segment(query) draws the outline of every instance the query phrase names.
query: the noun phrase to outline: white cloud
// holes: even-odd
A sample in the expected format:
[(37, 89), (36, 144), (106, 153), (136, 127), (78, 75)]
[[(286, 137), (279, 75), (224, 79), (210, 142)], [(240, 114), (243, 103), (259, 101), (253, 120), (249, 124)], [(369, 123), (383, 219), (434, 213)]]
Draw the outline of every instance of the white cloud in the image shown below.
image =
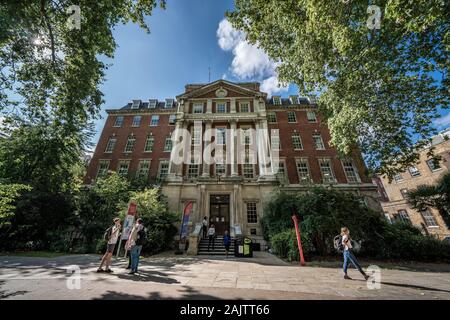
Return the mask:
[(253, 79), (262, 80), (261, 90), (268, 93), (270, 95), (276, 92), (287, 91), (288, 87), (278, 88), (278, 76), (276, 72), (276, 63), (270, 59), (266, 53), (255, 45), (249, 44), (245, 39), (245, 33), (234, 28), (228, 20), (224, 19), (220, 22), (217, 32), (218, 44), (225, 51), (232, 51), (234, 57), (230, 69), (231, 73), (237, 78), (245, 80)]
[(436, 126), (440, 128), (445, 127), (449, 125), (450, 125), (450, 113), (448, 113), (448, 114), (435, 120), (434, 122)]
[(270, 95), (272, 95), (272, 93), (279, 92), (287, 92), (289, 88), (289, 86), (280, 86), (279, 80), (278, 80), (277, 76), (273, 76), (271, 77), (266, 79), (262, 81), (261, 86), (261, 91), (266, 92)]

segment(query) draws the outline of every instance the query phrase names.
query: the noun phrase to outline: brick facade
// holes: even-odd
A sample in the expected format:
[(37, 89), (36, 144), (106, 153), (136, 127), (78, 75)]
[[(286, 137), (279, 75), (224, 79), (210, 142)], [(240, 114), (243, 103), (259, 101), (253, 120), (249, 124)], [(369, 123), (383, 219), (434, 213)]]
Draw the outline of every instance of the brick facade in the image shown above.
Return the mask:
[[(177, 165), (171, 163), (167, 169), (167, 176), (160, 182), (164, 194), (168, 197), (171, 210), (181, 213), (186, 202), (194, 201), (194, 213), (191, 218), (193, 228), (205, 216), (209, 216), (211, 221), (221, 224), (233, 234), (241, 232), (246, 235), (251, 235), (254, 241), (264, 244), (261, 227), (259, 223), (265, 202), (270, 196), (274, 189), (280, 187), (289, 192), (300, 192), (309, 188), (313, 184), (330, 183), (340, 189), (357, 193), (365, 196), (370, 206), (379, 209), (376, 187), (367, 176), (365, 166), (360, 154), (355, 151), (353, 159), (346, 159), (348, 176), (335, 148), (329, 145), (330, 133), (317, 111), (315, 104), (308, 100), (294, 97), (279, 100), (279, 105), (275, 104), (274, 98), (268, 99), (265, 93), (259, 91), (259, 83), (236, 83), (220, 80), (209, 84), (199, 85), (187, 85), (184, 93), (179, 95), (171, 108), (167, 108), (163, 102), (158, 102), (154, 108), (149, 108), (149, 102), (142, 102), (133, 110), (131, 102), (121, 109), (107, 110), (108, 117), (85, 178), (85, 183), (93, 183), (98, 173), (100, 160), (110, 160), (109, 170), (117, 171), (119, 160), (131, 160), (127, 175), (131, 178), (135, 175), (141, 160), (150, 160), (149, 183), (157, 183), (161, 161), (168, 161), (171, 157), (170, 152), (164, 152), (166, 138), (179, 129), (186, 129), (191, 131), (195, 121), (202, 121), (202, 148), (206, 147), (217, 139), (214, 135), (209, 139), (205, 134), (207, 128), (225, 127), (230, 130), (245, 128), (258, 129), (270, 136), (273, 129), (278, 130), (281, 148), (279, 154), (281, 162), (285, 163), (285, 175), (275, 172), (272, 166), (264, 167), (259, 160), (254, 166), (254, 175), (251, 177), (249, 166), (245, 166), (248, 177), (244, 177), (244, 165), (227, 163), (225, 175), (216, 175), (214, 165), (199, 164), (197, 177), (189, 177), (189, 164)], [(226, 139), (225, 149), (228, 159), (235, 160), (241, 155), (232, 147), (239, 143), (238, 138), (231, 133)], [(216, 210), (213, 199), (215, 195), (229, 195), (230, 201), (228, 205), (216, 206), (224, 210), (215, 216), (212, 212)], [(306, 162), (311, 180), (300, 181), (297, 161)], [(251, 147), (259, 152), (264, 149), (261, 138), (257, 135), (251, 139)], [(154, 136), (153, 152), (143, 152), (148, 135)], [(128, 153), (124, 152), (128, 140), (131, 135), (136, 139), (133, 151)], [(294, 149), (292, 134), (300, 134), (302, 148)], [(313, 139), (313, 134), (320, 135), (324, 146), (323, 150), (318, 150)], [(109, 153), (105, 153), (110, 137), (115, 137), (117, 141), (113, 151)], [(133, 116), (142, 115), (140, 127), (132, 127)], [(149, 126), (152, 115), (159, 115), (159, 125)], [(124, 116), (124, 121), (122, 127), (113, 127), (118, 116)], [(331, 178), (329, 182), (325, 181), (318, 162), (322, 163), (326, 177)], [(295, 122), (288, 122), (288, 112), (295, 113)], [(220, 114), (217, 109), (220, 104), (226, 104), (226, 111)], [(194, 113), (194, 105), (201, 105), (201, 113)], [(169, 116), (177, 118), (174, 125), (169, 124)], [(315, 115), (316, 121), (308, 120), (308, 111), (311, 118)], [(277, 121), (271, 122), (274, 113)], [(172, 138), (177, 142), (177, 134)], [(326, 169), (331, 166), (331, 173)]]

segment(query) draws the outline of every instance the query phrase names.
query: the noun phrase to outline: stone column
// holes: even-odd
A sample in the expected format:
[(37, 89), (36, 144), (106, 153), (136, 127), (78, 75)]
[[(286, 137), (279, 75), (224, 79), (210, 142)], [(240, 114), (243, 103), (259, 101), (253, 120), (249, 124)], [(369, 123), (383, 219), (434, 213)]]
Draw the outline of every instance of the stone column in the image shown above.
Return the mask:
[(237, 160), (236, 147), (237, 149), (237, 140), (236, 142), (237, 136), (237, 125), (236, 121), (231, 121), (230, 124), (231, 137), (230, 138), (230, 153), (229, 151), (231, 166), (230, 164), (231, 170), (231, 176), (237, 176), (238, 173), (237, 166), (238, 161)]
[[(204, 141), (204, 146), (203, 150), (207, 150), (208, 147), (211, 142), (211, 135), (212, 121), (206, 121), (205, 126)], [(202, 162), (203, 164), (203, 171), (202, 176), (205, 177), (209, 177), (210, 175), (210, 164), (208, 164), (204, 161), (206, 160), (204, 158)], [(202, 153), (205, 154), (205, 152)]]
[(236, 98), (231, 98), (230, 101), (230, 113), (236, 113)]
[(206, 113), (212, 113), (212, 99), (207, 99), (207, 104)]

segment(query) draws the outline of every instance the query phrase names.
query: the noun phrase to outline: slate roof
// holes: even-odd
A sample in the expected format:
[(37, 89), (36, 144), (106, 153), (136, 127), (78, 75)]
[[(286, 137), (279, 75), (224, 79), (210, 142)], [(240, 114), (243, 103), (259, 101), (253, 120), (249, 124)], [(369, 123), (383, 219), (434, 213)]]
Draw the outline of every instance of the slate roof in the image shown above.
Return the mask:
[[(126, 105), (119, 109), (120, 110), (137, 110), (150, 109), (148, 108), (149, 102), (147, 101), (142, 101), (139, 108), (137, 109), (133, 109), (131, 108), (132, 104), (131, 102), (126, 104)], [(160, 109), (164, 109), (167, 110), (177, 108), (178, 105), (177, 101), (174, 100), (172, 108), (165, 108), (165, 101), (158, 101), (158, 102), (155, 108), (151, 108), (150, 110)]]

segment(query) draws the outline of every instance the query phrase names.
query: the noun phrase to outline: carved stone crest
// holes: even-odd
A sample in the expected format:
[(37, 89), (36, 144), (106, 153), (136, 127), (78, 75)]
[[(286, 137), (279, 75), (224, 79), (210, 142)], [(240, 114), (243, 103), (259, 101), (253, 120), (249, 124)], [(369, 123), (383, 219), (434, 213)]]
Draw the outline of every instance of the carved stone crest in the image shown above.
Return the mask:
[(221, 98), (222, 98), (226, 97), (228, 93), (227, 90), (221, 87), (222, 88), (217, 89), (215, 92), (216, 97)]

